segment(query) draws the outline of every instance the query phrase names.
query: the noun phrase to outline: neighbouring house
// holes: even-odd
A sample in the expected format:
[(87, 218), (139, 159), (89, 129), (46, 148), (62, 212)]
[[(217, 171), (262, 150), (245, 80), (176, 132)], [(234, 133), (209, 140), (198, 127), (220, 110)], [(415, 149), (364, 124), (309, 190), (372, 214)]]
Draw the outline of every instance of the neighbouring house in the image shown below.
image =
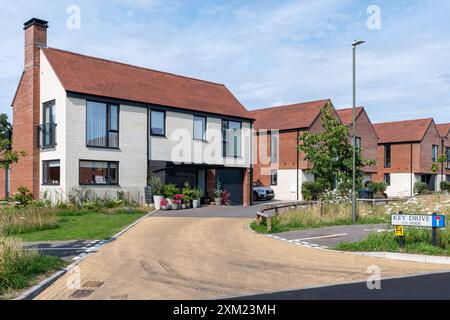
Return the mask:
[(377, 155), (378, 171), (373, 180), (378, 182), (385, 181), (388, 185), (386, 194), (391, 197), (398, 196), (408, 196), (413, 195), (415, 183), (420, 181), (426, 183), (431, 190), (438, 190), (438, 185), (437, 174), (432, 172), (432, 163), (436, 161), (440, 153), (442, 147), (441, 140), (438, 130), (432, 118), (422, 119), (381, 123), (373, 124), (379, 139), (378, 142)]
[(303, 131), (318, 132), (323, 130), (320, 117), (321, 110), (329, 106), (334, 110), (332, 103), (329, 99), (322, 100), (254, 110), (250, 112), (255, 121), (254, 127), (255, 143), (255, 162), (253, 174), (253, 181), (264, 186), (271, 186), (275, 193), (275, 197), (280, 200), (303, 200), (301, 189), (303, 183), (307, 181), (314, 181), (314, 176), (307, 171), (311, 168), (311, 164), (304, 160), (305, 154), (298, 150), (298, 139)]
[[(377, 158), (377, 153), (378, 137), (372, 123), (365, 110), (364, 107), (355, 108), (355, 124), (356, 147), (362, 149), (362, 155), (365, 159), (376, 160)], [(340, 118), (342, 123), (348, 126), (350, 133), (352, 133), (353, 117), (353, 111), (352, 108), (342, 109), (335, 110)], [(372, 181), (372, 175), (376, 174), (377, 170), (377, 166), (376, 164), (372, 166), (365, 166), (363, 169), (364, 175), (363, 182)], [(350, 138), (350, 144), (352, 139)]]
[(47, 34), (48, 22), (34, 18), (24, 24), (25, 36), (25, 67), (13, 103), (13, 149), (26, 151), (28, 155), (12, 166), (10, 182), (12, 193), (21, 185), (28, 187), (36, 198), (45, 194), (55, 199), (67, 199), (72, 191), (89, 188), (99, 195), (112, 196), (125, 193), (142, 202), (150, 173), (158, 175), (164, 183), (173, 183), (180, 187), (187, 181), (203, 190), (204, 194), (211, 196), (218, 183), (230, 193), (233, 204), (250, 204), (251, 184), (252, 116), (224, 85), (97, 58), (47, 47)]
[(440, 170), (441, 180), (441, 181), (445, 180), (449, 182), (450, 182), (450, 123), (446, 123), (444, 124), (438, 124), (436, 125), (442, 140), (441, 147), (442, 153), (446, 155), (446, 160)]

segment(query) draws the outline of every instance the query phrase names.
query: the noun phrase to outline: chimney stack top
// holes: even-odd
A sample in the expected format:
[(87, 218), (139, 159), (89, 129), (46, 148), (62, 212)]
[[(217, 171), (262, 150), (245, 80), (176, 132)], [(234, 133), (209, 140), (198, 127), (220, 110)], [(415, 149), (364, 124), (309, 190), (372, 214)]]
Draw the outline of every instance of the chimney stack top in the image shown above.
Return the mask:
[(48, 28), (48, 21), (43, 20), (35, 18), (33, 18), (28, 21), (24, 23), (24, 30), (25, 30), (34, 25), (37, 25), (44, 28)]

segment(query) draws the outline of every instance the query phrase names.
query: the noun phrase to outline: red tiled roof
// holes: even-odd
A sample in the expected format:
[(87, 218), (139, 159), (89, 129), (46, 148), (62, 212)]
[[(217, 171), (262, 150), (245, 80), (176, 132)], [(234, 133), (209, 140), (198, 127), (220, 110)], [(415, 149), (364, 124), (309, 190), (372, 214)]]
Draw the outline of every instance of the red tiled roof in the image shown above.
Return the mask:
[(117, 62), (96, 58), (51, 48), (42, 49), (66, 91), (72, 92), (151, 104), (155, 104), (191, 110), (252, 119), (249, 113), (224, 85), (177, 75), (134, 66)]
[[(345, 109), (340, 109), (336, 110), (337, 113), (343, 124), (348, 125), (352, 125), (353, 120), (352, 119), (352, 108), (349, 108)], [(357, 119), (360, 114), (363, 110), (363, 107), (357, 107), (355, 111), (356, 111), (356, 115), (355, 118)]]
[(422, 140), (425, 134), (433, 120), (431, 117), (426, 119), (422, 119), (402, 121), (381, 123), (374, 124), (374, 127), (379, 138), (379, 144), (387, 143), (410, 142), (417, 142)]
[(249, 113), (256, 119), (254, 127), (256, 130), (261, 129), (265, 129), (269, 130), (274, 129), (283, 130), (303, 128), (309, 128), (320, 114), (321, 110), (331, 101), (327, 99), (328, 100), (322, 100), (296, 104), (253, 110)]
[(449, 133), (450, 135), (450, 123), (447, 123), (443, 124), (437, 124), (436, 126), (441, 137), (446, 137)]

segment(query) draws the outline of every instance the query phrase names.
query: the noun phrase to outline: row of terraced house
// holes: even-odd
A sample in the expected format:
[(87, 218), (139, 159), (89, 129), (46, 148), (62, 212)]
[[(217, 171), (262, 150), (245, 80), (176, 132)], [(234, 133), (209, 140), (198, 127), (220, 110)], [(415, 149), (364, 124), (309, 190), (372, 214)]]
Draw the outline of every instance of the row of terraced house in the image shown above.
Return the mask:
[[(151, 174), (159, 176), (163, 183), (173, 183), (180, 187), (186, 182), (201, 189), (205, 195), (211, 195), (218, 184), (230, 192), (234, 204), (251, 205), (253, 181), (273, 188), (278, 199), (302, 200), (302, 183), (315, 179), (309, 172), (311, 167), (297, 147), (298, 138), (303, 131), (319, 132), (322, 128), (320, 120), (321, 109), (329, 106), (341, 122), (352, 128), (352, 109), (335, 110), (330, 99), (248, 111), (224, 85), (83, 55), (47, 47), (48, 21), (33, 18), (24, 24), (25, 38), (24, 69), (12, 103), (13, 121), (12, 148), (28, 154), (1, 174), (0, 193), (6, 195), (13, 194), (21, 185), (30, 189), (34, 197), (49, 195), (54, 199), (67, 199), (74, 188), (92, 188), (99, 194), (113, 196), (122, 193), (132, 193), (141, 202), (145, 201), (144, 192)], [(426, 182), (434, 191), (439, 189), (439, 180), (450, 180), (450, 124), (435, 124), (434, 119), (428, 119), (372, 124), (364, 108), (359, 107), (356, 114), (356, 141), (366, 158), (378, 160), (376, 165), (364, 168), (364, 181), (386, 181), (389, 186), (386, 193), (390, 196), (406, 196), (411, 194), (416, 181)], [(442, 152), (448, 159), (438, 174), (431, 171), (432, 164)]]

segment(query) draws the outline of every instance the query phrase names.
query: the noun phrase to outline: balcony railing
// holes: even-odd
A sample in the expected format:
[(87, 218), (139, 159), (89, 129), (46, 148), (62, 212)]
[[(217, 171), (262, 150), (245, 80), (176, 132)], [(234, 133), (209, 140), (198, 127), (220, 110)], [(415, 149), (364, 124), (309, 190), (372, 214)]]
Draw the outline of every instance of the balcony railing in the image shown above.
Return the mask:
[(38, 135), (39, 139), (38, 140), (39, 148), (43, 149), (46, 148), (51, 148), (56, 146), (56, 128), (57, 124), (55, 123), (47, 123), (38, 126)]

